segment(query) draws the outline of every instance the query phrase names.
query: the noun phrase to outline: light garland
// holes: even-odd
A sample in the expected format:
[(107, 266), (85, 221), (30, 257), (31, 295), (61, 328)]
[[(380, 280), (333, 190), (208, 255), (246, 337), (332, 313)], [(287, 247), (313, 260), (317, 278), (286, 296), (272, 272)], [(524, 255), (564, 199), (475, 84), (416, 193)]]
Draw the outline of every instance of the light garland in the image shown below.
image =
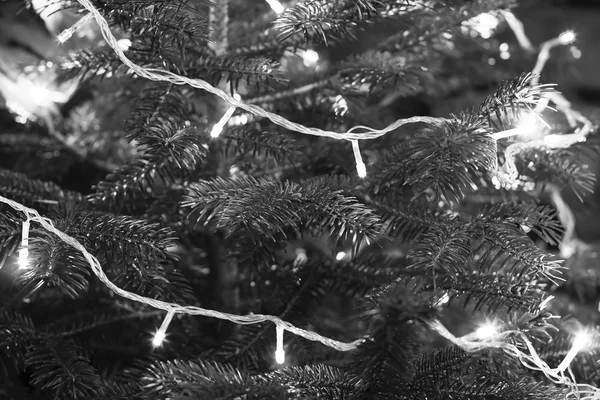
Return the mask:
[(285, 351), (283, 345), (283, 338), (284, 330), (282, 327), (278, 326), (276, 328), (276, 342), (275, 359), (278, 364), (284, 364), (285, 362)]
[[(139, 76), (153, 81), (168, 82), (178, 85), (185, 85), (204, 90), (215, 95), (228, 103), (231, 107), (240, 108), (254, 115), (268, 119), (275, 124), (292, 131), (315, 136), (325, 137), (333, 139), (354, 141), (375, 139), (395, 130), (404, 125), (415, 123), (435, 123), (441, 119), (436, 117), (419, 116), (398, 120), (383, 129), (376, 129), (365, 126), (356, 126), (345, 132), (336, 132), (307, 127), (301, 124), (290, 121), (279, 115), (265, 110), (257, 105), (245, 103), (228, 94), (224, 91), (211, 85), (204, 80), (185, 77), (168, 71), (154, 68), (144, 68), (136, 64), (125, 55), (109, 26), (107, 21), (93, 5), (90, 0), (77, 0), (89, 12), (84, 18), (90, 18), (89, 15), (94, 18), (99, 26), (105, 40), (123, 63)], [(359, 175), (366, 176), (366, 168), (364, 164), (357, 145), (352, 145)], [(360, 130), (364, 132), (355, 132)]]
[[(232, 106), (233, 107), (229, 107), (221, 118), (213, 127), (211, 131), (211, 138), (218, 138), (229, 121), (235, 112), (237, 108)], [(241, 101), (241, 96), (235, 92), (234, 97), (236, 100)]]
[[(90, 0), (77, 0), (89, 13), (68, 30), (71, 34), (93, 17), (101, 29), (102, 35), (121, 61), (139, 76), (154, 81), (162, 81), (180, 85), (187, 85), (207, 91), (227, 102), (230, 106), (226, 113), (233, 113), (232, 109), (239, 108), (257, 116), (267, 118), (275, 124), (290, 130), (305, 134), (335, 139), (352, 141), (352, 147), (356, 163), (357, 173), (362, 177), (366, 177), (366, 167), (362, 161), (358, 144), (358, 140), (365, 140), (378, 138), (406, 124), (423, 122), (430, 123), (441, 120), (440, 118), (419, 116), (398, 120), (383, 129), (375, 129), (364, 126), (356, 126), (343, 133), (328, 131), (309, 127), (290, 121), (279, 115), (267, 111), (256, 105), (245, 103), (236, 98), (200, 79), (193, 79), (167, 71), (153, 68), (144, 68), (131, 61), (124, 53), (118, 41), (112, 33), (107, 21), (93, 5)], [(571, 126), (575, 126), (576, 122), (581, 122), (585, 126), (581, 129), (587, 134), (592, 130), (592, 123), (580, 114), (571, 109), (570, 104), (560, 93), (547, 93), (546, 99), (542, 97), (536, 106), (535, 112), (543, 110), (551, 99), (557, 104), (557, 108), (564, 112)], [(533, 74), (532, 85), (537, 84), (541, 70), (549, 57), (549, 50), (557, 45), (571, 43), (575, 38), (575, 34), (571, 31), (566, 31), (558, 37), (543, 44)], [(526, 46), (528, 42), (519, 20), (511, 13), (509, 25), (514, 29), (522, 44)], [(510, 136), (517, 133), (508, 134), (504, 132), (500, 132), (492, 136), (496, 139)], [(212, 133), (218, 136), (216, 125)], [(275, 2), (268, 1), (272, 7)], [(358, 130), (364, 130), (364, 132), (354, 133)]]
[(349, 343), (342, 342), (322, 336), (315, 332), (299, 328), (275, 316), (261, 314), (239, 315), (221, 312), (194, 306), (183, 306), (178, 304), (158, 300), (132, 293), (117, 286), (106, 276), (97, 258), (87, 251), (80, 242), (56, 228), (51, 220), (40, 215), (36, 210), (4, 197), (0, 195), (0, 202), (6, 204), (12, 208), (26, 215), (28, 221), (38, 222), (45, 230), (54, 234), (65, 243), (80, 251), (96, 276), (107, 288), (119, 296), (158, 309), (167, 311), (167, 316), (154, 338), (153, 343), (162, 343), (166, 335), (166, 330), (174, 314), (198, 315), (230, 321), (234, 323), (244, 325), (271, 322), (280, 328), (311, 341), (317, 341), (327, 346), (340, 351), (348, 351), (356, 349), (363, 339), (359, 339)]
[(58, 35), (57, 39), (60, 43), (64, 43), (70, 39), (73, 35), (76, 32), (80, 29), (86, 24), (93, 18), (92, 14), (87, 14), (79, 19), (74, 25), (67, 29), (63, 31)]
[[(576, 334), (571, 348), (558, 367), (552, 368), (540, 357), (531, 342), (523, 332), (516, 330), (501, 331), (495, 325), (487, 323), (472, 333), (458, 338), (450, 332), (438, 319), (429, 324), (430, 328), (459, 347), (468, 352), (473, 352), (489, 348), (500, 348), (513, 357), (518, 358), (525, 367), (532, 370), (540, 371), (554, 383), (567, 386), (570, 390), (566, 397), (567, 399), (573, 396), (578, 399), (590, 400), (595, 399), (600, 399), (600, 388), (585, 384), (577, 384), (570, 369), (570, 364), (577, 355), (591, 343), (591, 334), (585, 330), (581, 330)], [(513, 343), (518, 338), (527, 350), (527, 352), (522, 351), (517, 345), (503, 340), (509, 337)], [(565, 370), (569, 371), (570, 377), (565, 376)]]
[(155, 348), (161, 346), (166, 337), (166, 333), (167, 329), (175, 314), (174, 310), (169, 310), (163, 322), (154, 336), (152, 343)]
[(18, 253), (18, 263), (19, 269), (24, 269), (28, 267), (29, 263), (29, 241), (30, 221), (28, 217), (22, 224), (22, 237), (20, 247)]

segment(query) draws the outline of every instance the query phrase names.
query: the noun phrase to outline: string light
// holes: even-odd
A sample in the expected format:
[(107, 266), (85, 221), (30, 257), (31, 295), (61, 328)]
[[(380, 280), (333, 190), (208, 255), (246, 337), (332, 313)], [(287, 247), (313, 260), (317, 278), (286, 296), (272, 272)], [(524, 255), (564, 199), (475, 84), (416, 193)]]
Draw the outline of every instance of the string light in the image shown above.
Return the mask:
[(576, 40), (576, 36), (574, 32), (570, 30), (569, 30), (560, 34), (558, 38), (559, 42), (563, 45), (567, 45), (574, 42)]
[(70, 39), (75, 32), (76, 32), (93, 18), (93, 16), (90, 12), (78, 20), (74, 25), (60, 33), (57, 38), (60, 43), (64, 43)]
[(367, 174), (366, 167), (362, 159), (362, 157), (360, 151), (359, 144), (357, 140), (353, 140), (352, 143), (352, 147), (355, 159), (357, 172), (358, 176), (362, 178), (365, 178)]
[(153, 347), (160, 347), (163, 343), (166, 337), (166, 333), (167, 329), (175, 314), (175, 310), (169, 310), (166, 316), (161, 325), (154, 335), (152, 342)]
[(307, 49), (309, 50), (298, 50), (297, 54), (303, 59), (303, 62), (305, 66), (310, 68), (316, 66), (320, 58), (318, 53), (311, 49)]
[[(225, 126), (228, 122), (236, 110), (236, 107), (232, 106), (227, 109), (227, 110), (217, 124), (214, 125), (211, 131), (211, 138), (218, 138), (222, 132)], [(239, 101), (241, 100), (241, 96), (235, 92), (234, 98)]]
[(443, 294), (441, 298), (434, 303), (434, 306), (437, 307), (441, 306), (448, 303), (450, 301), (450, 297), (448, 293), (447, 292)]
[(283, 337), (284, 331), (283, 327), (277, 326), (276, 329), (276, 342), (275, 359), (278, 364), (284, 364), (285, 360), (285, 351), (283, 347)]
[(122, 39), (118, 40), (118, 44), (120, 49), (124, 51), (127, 51), (132, 44), (131, 40), (124, 38), (126, 39)]
[(269, 321), (289, 332), (311, 341), (317, 341), (327, 346), (340, 351), (348, 351), (355, 350), (364, 340), (358, 339), (352, 342), (346, 343), (325, 337), (315, 332), (299, 328), (280, 318), (272, 315), (258, 314), (240, 315), (227, 313), (194, 306), (184, 306), (147, 297), (122, 289), (114, 284), (106, 275), (98, 259), (89, 252), (80, 242), (56, 228), (51, 220), (41, 216), (37, 210), (25, 206), (13, 200), (0, 196), (0, 202), (6, 204), (16, 210), (23, 213), (32, 221), (38, 222), (42, 228), (55, 235), (65, 243), (80, 251), (90, 266), (92, 271), (96, 276), (106, 287), (117, 295), (127, 299), (169, 312), (191, 315), (198, 315), (230, 321), (237, 324), (256, 324)]
[(277, 0), (266, 0), (266, 1), (274, 12), (277, 14), (279, 14), (283, 13), (284, 9), (284, 6)]
[(581, 350), (582, 350), (592, 342), (592, 336), (587, 330), (582, 330), (575, 335), (573, 344), (571, 348), (563, 360), (556, 369), (561, 372), (565, 371), (570, 365), (573, 360)]
[(488, 322), (477, 329), (474, 333), (477, 338), (481, 340), (490, 338), (498, 334), (498, 327), (494, 324), (490, 322)]
[(20, 248), (18, 254), (18, 263), (19, 269), (24, 269), (28, 267), (29, 263), (29, 248), (28, 250), (29, 242), (30, 220), (26, 219), (22, 225), (22, 235)]
[(475, 32), (479, 34), (483, 39), (489, 39), (492, 35), (498, 26), (500, 22), (497, 16), (491, 13), (483, 13), (476, 16), (463, 23), (464, 27), (471, 30), (471, 32)]
[(340, 261), (344, 259), (346, 255), (346, 253), (342, 251), (337, 253), (335, 258), (336, 258), (337, 261)]

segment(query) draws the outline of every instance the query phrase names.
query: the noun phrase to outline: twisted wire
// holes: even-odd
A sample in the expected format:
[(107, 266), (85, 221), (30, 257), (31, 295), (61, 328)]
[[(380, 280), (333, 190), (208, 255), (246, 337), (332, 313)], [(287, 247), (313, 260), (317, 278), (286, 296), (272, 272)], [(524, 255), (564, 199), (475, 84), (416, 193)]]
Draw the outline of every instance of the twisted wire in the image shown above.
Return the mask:
[(165, 311), (169, 314), (176, 314), (199, 315), (226, 320), (242, 325), (253, 324), (269, 321), (291, 333), (311, 341), (317, 341), (327, 346), (340, 351), (349, 351), (357, 348), (362, 341), (361, 339), (348, 343), (342, 342), (322, 336), (315, 332), (299, 328), (275, 316), (262, 314), (240, 315), (226, 313), (194, 306), (184, 306), (174, 303), (153, 299), (127, 291), (117, 286), (106, 276), (98, 259), (86, 250), (84, 246), (77, 240), (56, 228), (51, 220), (40, 215), (36, 210), (4, 197), (0, 195), (0, 202), (5, 203), (17, 211), (22, 212), (31, 221), (38, 222), (43, 228), (59, 237), (62, 241), (80, 251), (88, 262), (93, 272), (106, 287), (121, 297)]

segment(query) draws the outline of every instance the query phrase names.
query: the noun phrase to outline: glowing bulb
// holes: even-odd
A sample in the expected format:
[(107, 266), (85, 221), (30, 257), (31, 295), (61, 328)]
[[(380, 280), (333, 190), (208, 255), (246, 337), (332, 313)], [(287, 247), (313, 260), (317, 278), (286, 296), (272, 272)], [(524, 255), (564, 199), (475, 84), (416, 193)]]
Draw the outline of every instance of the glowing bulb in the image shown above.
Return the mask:
[(436, 307), (439, 306), (446, 304), (450, 301), (450, 295), (449, 297), (448, 293), (444, 293), (444, 295), (433, 305), (436, 306)]
[(88, 13), (76, 22), (74, 25), (60, 33), (57, 38), (60, 43), (64, 43), (71, 38), (74, 33), (82, 27), (90, 20), (93, 18), (92, 14)]
[(566, 45), (571, 43), (575, 41), (576, 37), (575, 33), (573, 31), (569, 30), (560, 34), (559, 38), (558, 39), (561, 44)]
[(464, 23), (465, 27), (472, 29), (471, 33), (476, 32), (474, 35), (475, 37), (478, 33), (483, 39), (489, 39), (492, 35), (498, 26), (500, 22), (498, 18), (494, 15), (490, 13), (483, 13), (473, 18), (472, 18)]
[(265, 0), (276, 14), (281, 14), (284, 10), (284, 8), (282, 4), (277, 0)]
[(285, 361), (285, 351), (283, 347), (283, 338), (284, 328), (277, 325), (276, 330), (276, 342), (275, 359), (278, 364), (283, 364)]
[(222, 132), (225, 126), (235, 111), (237, 107), (230, 107), (219, 121), (217, 124), (215, 124), (211, 131), (211, 137), (213, 138), (217, 138)]
[(561, 363), (557, 368), (561, 372), (567, 369), (577, 354), (587, 346), (592, 343), (592, 336), (590, 332), (583, 330), (576, 334), (574, 340), (573, 345)]
[(154, 336), (152, 341), (152, 345), (155, 347), (160, 347), (166, 337), (166, 335), (164, 332), (158, 331), (157, 331)]
[(117, 41), (119, 48), (123, 51), (125, 51), (129, 49), (129, 48), (132, 44), (131, 40), (127, 39), (121, 39)]
[(311, 49), (303, 51), (299, 51), (299, 55), (303, 60), (304, 65), (307, 67), (315, 67), (319, 60), (319, 54), (315, 51)]
[(367, 174), (366, 167), (362, 159), (362, 157), (360, 151), (359, 144), (357, 140), (353, 140), (351, 142), (352, 144), (352, 148), (355, 158), (357, 173), (359, 177), (364, 178), (365, 178)]
[(476, 337), (482, 340), (485, 339), (489, 338), (497, 334), (498, 333), (498, 329), (497, 328), (494, 324), (490, 323), (486, 323), (486, 324), (477, 329), (475, 332)]
[(357, 173), (360, 178), (365, 178), (367, 175), (366, 167), (364, 163), (360, 162), (362, 163), (357, 163)]
[(18, 263), (19, 269), (26, 269), (29, 263), (28, 257), (29, 255), (28, 248), (28, 242), (29, 238), (30, 222), (28, 218), (24, 223), (23, 221), (21, 246), (18, 253)]
[(152, 342), (153, 347), (160, 347), (164, 341), (166, 337), (166, 331), (172, 319), (175, 314), (175, 310), (169, 310), (163, 322), (158, 330), (154, 335)]
[(336, 258), (337, 261), (341, 261), (346, 255), (346, 253), (342, 251), (340, 252), (338, 252), (335, 258)]

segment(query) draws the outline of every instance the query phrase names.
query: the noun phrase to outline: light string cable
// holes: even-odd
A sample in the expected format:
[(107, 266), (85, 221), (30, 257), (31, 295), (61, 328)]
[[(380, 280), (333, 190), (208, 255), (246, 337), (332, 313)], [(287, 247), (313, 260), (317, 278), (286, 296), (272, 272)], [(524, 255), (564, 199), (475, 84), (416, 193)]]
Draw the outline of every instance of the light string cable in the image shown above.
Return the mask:
[[(453, 334), (437, 319), (429, 323), (430, 328), (459, 347), (468, 352), (474, 352), (489, 348), (498, 348), (518, 359), (526, 368), (541, 372), (555, 384), (568, 386), (569, 390), (565, 397), (568, 399), (572, 398), (588, 400), (600, 400), (600, 388), (587, 384), (577, 384), (570, 365), (576, 355), (592, 342), (592, 334), (584, 329), (575, 335), (572, 346), (560, 364), (555, 368), (550, 367), (541, 357), (535, 349), (525, 333), (518, 330), (512, 330), (500, 331), (500, 327), (490, 324), (483, 327), (485, 331), (484, 336), (479, 332), (481, 329), (458, 338)], [(520, 349), (516, 342), (520, 342), (522, 347), (526, 348), (526, 352)], [(568, 371), (569, 377), (564, 373)], [(510, 344), (507, 340), (514, 342)]]
[[(171, 72), (154, 68), (144, 68), (136, 64), (127, 57), (112, 32), (107, 21), (93, 5), (89, 0), (77, 0), (90, 14), (94, 18), (100, 29), (104, 38), (123, 63), (139, 76), (154, 81), (163, 81), (178, 85), (186, 85), (204, 90), (219, 97), (233, 107), (241, 109), (257, 116), (267, 118), (275, 124), (292, 131), (315, 136), (327, 137), (332, 139), (353, 141), (378, 138), (396, 129), (402, 125), (421, 122), (430, 123), (441, 120), (440, 118), (424, 116), (417, 116), (398, 120), (383, 129), (376, 129), (364, 126), (356, 126), (347, 131), (342, 133), (307, 127), (301, 124), (290, 121), (279, 115), (265, 110), (257, 105), (245, 103), (222, 90), (213, 86), (201, 79), (185, 77)], [(353, 144), (352, 148), (356, 159), (361, 159), (358, 150), (358, 146)], [(359, 163), (357, 166), (359, 174), (361, 172)], [(360, 129), (364, 132), (355, 132)], [(87, 15), (83, 17), (88, 19)]]
[(98, 259), (87, 251), (80, 242), (56, 228), (51, 220), (40, 215), (36, 210), (4, 197), (0, 195), (0, 202), (5, 204), (26, 215), (27, 222), (37, 222), (46, 230), (58, 236), (62, 241), (80, 251), (88, 262), (97, 278), (109, 289), (121, 297), (159, 309), (167, 311), (167, 317), (160, 330), (160, 340), (157, 340), (157, 344), (161, 343), (167, 326), (175, 314), (199, 315), (226, 320), (242, 325), (253, 324), (269, 321), (275, 324), (279, 330), (284, 330), (311, 341), (316, 341), (340, 351), (348, 351), (356, 349), (363, 339), (359, 339), (349, 343), (339, 341), (322, 336), (315, 332), (299, 328), (275, 316), (262, 314), (238, 315), (226, 313), (194, 306), (184, 306), (174, 303), (166, 302), (139, 295), (120, 288), (113, 283), (105, 274)]

